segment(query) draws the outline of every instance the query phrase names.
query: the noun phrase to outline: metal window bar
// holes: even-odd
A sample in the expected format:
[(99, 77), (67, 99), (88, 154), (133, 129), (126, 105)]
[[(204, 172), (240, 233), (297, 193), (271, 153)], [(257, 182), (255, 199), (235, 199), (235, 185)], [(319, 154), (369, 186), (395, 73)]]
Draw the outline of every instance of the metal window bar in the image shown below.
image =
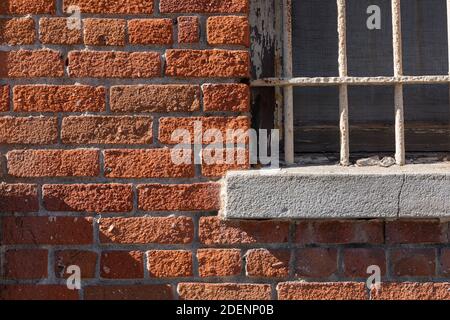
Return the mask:
[(252, 81), (252, 87), (282, 87), (284, 94), (284, 127), (285, 161), (288, 165), (294, 164), (294, 157), (293, 98), (293, 88), (297, 86), (303, 87), (312, 86), (339, 86), (340, 132), (340, 157), (342, 165), (349, 165), (349, 132), (348, 99), (348, 86), (391, 85), (395, 87), (394, 99), (395, 111), (395, 158), (398, 165), (405, 165), (405, 144), (403, 86), (415, 84), (450, 84), (450, 0), (447, 1), (448, 48), (449, 60), (449, 75), (403, 76), (402, 49), (401, 13), (401, 0), (391, 0), (392, 6), (393, 44), (394, 76), (390, 77), (383, 76), (377, 77), (354, 77), (348, 76), (347, 67), (346, 22), (346, 0), (337, 0), (338, 18), (337, 22), (339, 42), (339, 53), (338, 57), (339, 71), (339, 77), (293, 77), (292, 32), (292, 0), (283, 0), (283, 78), (268, 78)]

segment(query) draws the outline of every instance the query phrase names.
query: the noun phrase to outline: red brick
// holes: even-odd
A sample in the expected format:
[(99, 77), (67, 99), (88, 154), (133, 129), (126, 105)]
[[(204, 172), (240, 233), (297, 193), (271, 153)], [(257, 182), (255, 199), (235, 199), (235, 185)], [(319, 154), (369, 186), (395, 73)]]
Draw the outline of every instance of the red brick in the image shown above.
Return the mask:
[(337, 273), (337, 249), (331, 248), (304, 248), (296, 251), (296, 276), (300, 277), (317, 278), (328, 278)]
[(228, 171), (235, 170), (245, 170), (250, 168), (250, 164), (249, 151), (245, 149), (241, 148), (229, 149), (219, 149), (212, 146), (211, 149), (204, 149), (203, 152), (202, 175), (208, 177), (221, 177), (225, 175)]
[(102, 252), (100, 269), (102, 278), (113, 279), (128, 279), (143, 278), (144, 274), (143, 253), (139, 251), (109, 251), (105, 252)]
[(70, 117), (65, 117), (62, 122), (62, 128), (61, 135), (63, 143), (68, 144), (148, 144), (152, 143), (152, 125), (153, 121), (152, 117), (124, 116), (120, 117), (108, 116), (72, 116)]
[(271, 286), (266, 284), (243, 284), (225, 283), (221, 284), (201, 283), (180, 283), (178, 286), (178, 292), (181, 300), (271, 300)]
[(242, 84), (206, 84), (202, 86), (204, 105), (204, 111), (221, 111), (244, 112), (248, 112), (250, 109), (250, 90), (248, 85)]
[(45, 209), (52, 211), (69, 211), (106, 213), (109, 212), (130, 212), (133, 208), (133, 193), (131, 185), (115, 184), (87, 184), (85, 185), (80, 184), (76, 185), (43, 185), (43, 198)]
[(15, 280), (20, 279), (42, 279), (48, 276), (47, 268), (48, 258), (48, 251), (35, 249), (36, 250), (10, 250), (6, 251), (5, 256), (5, 264), (4, 269), (6, 278)]
[(197, 252), (198, 265), (199, 271), (199, 275), (202, 277), (217, 277), (236, 276), (240, 275), (242, 270), (241, 251), (238, 249), (199, 249)]
[(191, 112), (200, 110), (200, 88), (196, 85), (141, 85), (137, 86), (115, 86), (111, 88), (111, 111), (116, 112), (156, 112), (160, 113), (171, 112)]
[(193, 275), (193, 259), (191, 251), (177, 250), (170, 251), (166, 250), (154, 250), (147, 253), (148, 259), (148, 263), (147, 267), (149, 271), (150, 277), (159, 278), (168, 278), (185, 277), (189, 277)]
[(436, 254), (435, 249), (393, 249), (390, 255), (390, 262), (392, 270), (392, 274), (396, 277), (433, 277), (436, 273)]
[(56, 251), (55, 254), (55, 268), (54, 268), (56, 276), (60, 278), (68, 278), (71, 274), (67, 273), (67, 268), (70, 266), (75, 265), (80, 267), (81, 275), (81, 279), (90, 279), (95, 278), (96, 274), (97, 253), (92, 251), (70, 250), (66, 250), (62, 251)]
[(286, 250), (276, 250), (258, 249), (248, 251), (246, 255), (246, 271), (248, 276), (253, 277), (283, 278), (289, 277), (289, 270), (290, 252)]
[(86, 45), (103, 46), (121, 46), (125, 45), (126, 29), (126, 20), (122, 19), (83, 19), (84, 33), (84, 42)]
[(57, 245), (88, 245), (93, 243), (93, 224), (91, 218), (69, 217), (4, 217), (2, 229), (3, 239), (3, 244), (7, 245), (10, 244)]
[(33, 44), (35, 41), (35, 27), (34, 20), (30, 18), (15, 18), (11, 19), (0, 19), (0, 44), (15, 45), (20, 45)]
[(444, 243), (447, 241), (447, 237), (445, 233), (445, 225), (436, 220), (431, 221), (423, 220), (414, 221), (414, 220), (407, 221), (397, 220), (395, 221), (390, 221), (386, 222), (386, 242), (389, 244), (399, 244), (422, 243)]
[(53, 117), (0, 117), (0, 144), (38, 144), (42, 145), (49, 144), (53, 144), (57, 142), (58, 129), (57, 118)]
[(288, 241), (289, 227), (289, 223), (277, 221), (226, 221), (216, 217), (201, 217), (199, 224), (199, 235), (201, 243), (210, 245), (215, 244), (244, 244), (267, 243), (284, 243)]
[(214, 211), (220, 209), (220, 184), (214, 183), (198, 183), (196, 184), (184, 185), (150, 184), (138, 186), (138, 201), (140, 210), (149, 211)]
[(170, 49), (166, 51), (166, 75), (176, 77), (207, 78), (207, 77), (228, 78), (248, 78), (250, 75), (250, 57), (248, 51), (226, 50), (199, 50), (177, 49)]
[(101, 243), (132, 244), (148, 244), (152, 243), (167, 244), (190, 244), (193, 240), (194, 227), (192, 219), (187, 217), (143, 217), (141, 218), (102, 218), (100, 221), (100, 239)]
[(380, 244), (384, 243), (383, 221), (377, 220), (354, 220), (352, 221), (303, 221), (297, 224), (296, 235), (296, 242), (303, 244), (361, 244), (365, 243), (376, 244)]
[(40, 50), (26, 50), (12, 51), (8, 53), (2, 52), (0, 54), (0, 63), (4, 65), (0, 69), (0, 77), (19, 78), (57, 77), (61, 77), (64, 76), (64, 61), (62, 60), (60, 52), (47, 49)]
[(444, 276), (450, 276), (450, 248), (443, 248), (442, 250), (441, 248), (440, 266), (441, 274)]
[(250, 46), (250, 26), (247, 17), (235, 16), (218, 16), (216, 17), (209, 17), (207, 21), (207, 40), (209, 44), (214, 45), (235, 45)]
[(171, 150), (167, 148), (162, 149), (134, 150), (104, 150), (105, 176), (111, 178), (184, 178), (194, 177), (195, 173), (195, 169), (193, 164), (174, 164), (171, 157)]
[(77, 85), (73, 86), (69, 85), (65, 86), (47, 85), (22, 85), (14, 87), (14, 111), (19, 112), (85, 112), (89, 111), (94, 112), (106, 111), (106, 103), (105, 99), (106, 95), (104, 87), (94, 87), (82, 85)]
[(132, 285), (99, 286), (89, 286), (84, 289), (84, 299), (89, 300), (172, 300), (173, 298), (172, 289), (170, 285)]
[(198, 43), (200, 39), (200, 35), (199, 18), (196, 16), (185, 16), (177, 18), (178, 32), (178, 43)]
[(128, 52), (106, 51), (73, 51), (68, 54), (69, 60), (69, 76), (79, 78), (151, 78), (161, 76), (161, 61), (160, 54), (156, 52)]
[(9, 111), (10, 106), (9, 108), (10, 103), (9, 102), (10, 97), (9, 90), (9, 86), (7, 85), (1, 85), (0, 88), (0, 112), (5, 112)]
[(70, 290), (64, 285), (0, 285), (0, 300), (79, 300), (79, 292), (76, 290)]
[(371, 299), (374, 300), (450, 300), (450, 283), (446, 282), (447, 283), (383, 283), (380, 288), (372, 288), (371, 293)]
[(10, 211), (15, 212), (35, 212), (39, 210), (38, 196), (37, 191), (37, 186), (30, 184), (10, 184), (0, 183), (0, 212), (6, 212)]
[(368, 299), (364, 283), (349, 282), (327, 283), (316, 283), (294, 282), (287, 282), (285, 283), (280, 283), (277, 288), (279, 300), (366, 300)]
[(3, 14), (54, 14), (56, 11), (55, 0), (2, 0), (2, 7), (0, 4), (0, 13)]
[(75, 176), (79, 177), (96, 176), (99, 174), (99, 155), (97, 150), (15, 150), (7, 153), (8, 167), (8, 174), (17, 177), (56, 177)]
[(160, 12), (165, 13), (244, 13), (248, 12), (249, 5), (248, 0), (225, 0), (221, 1), (199, 0), (186, 0), (182, 1), (174, 0), (160, 0)]
[[(179, 118), (161, 118), (159, 121), (159, 142), (166, 144), (177, 144), (185, 141), (181, 141), (177, 139), (172, 139), (172, 135), (178, 132), (175, 130), (186, 130), (190, 133), (191, 142), (194, 143), (195, 133), (196, 135), (195, 129), (197, 125), (201, 128), (203, 138), (203, 143), (208, 144), (214, 142), (214, 139), (205, 137), (205, 133), (209, 130), (219, 130), (225, 143), (228, 139), (231, 144), (232, 140), (227, 138), (227, 131), (231, 130), (237, 132), (242, 131), (242, 136), (238, 135), (242, 139), (235, 138), (233, 142), (244, 143), (247, 141), (247, 134), (250, 127), (250, 122), (248, 117), (242, 116), (240, 117), (201, 117)], [(189, 142), (189, 137), (182, 136)]]
[(162, 45), (167, 44), (173, 44), (173, 30), (172, 19), (134, 19), (129, 21), (128, 22), (128, 35), (129, 43), (135, 45), (141, 45), (158, 44)]
[(346, 248), (343, 252), (343, 273), (345, 277), (352, 278), (366, 278), (370, 275), (366, 272), (368, 267), (374, 265), (380, 267), (382, 277), (386, 274), (386, 258), (384, 249), (368, 248)]
[(40, 19), (39, 24), (40, 41), (45, 44), (66, 45), (74, 45), (82, 43), (82, 34), (81, 29), (68, 27), (72, 24), (71, 18), (64, 18), (60, 17), (54, 18), (49, 18), (45, 17)]
[(82, 13), (87, 13), (110, 14), (149, 14), (153, 13), (153, 0), (108, 0), (107, 2), (95, 0), (64, 0), (64, 11), (67, 12), (67, 9), (71, 6), (76, 6), (80, 7)]

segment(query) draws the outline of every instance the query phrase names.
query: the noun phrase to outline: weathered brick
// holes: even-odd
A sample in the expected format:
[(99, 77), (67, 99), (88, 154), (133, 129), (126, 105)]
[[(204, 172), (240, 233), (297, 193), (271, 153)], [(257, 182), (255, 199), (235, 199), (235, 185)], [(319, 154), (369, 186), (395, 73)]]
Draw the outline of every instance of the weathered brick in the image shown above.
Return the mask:
[(373, 287), (371, 291), (371, 299), (374, 300), (450, 300), (450, 283), (412, 283), (405, 282), (401, 283), (382, 283), (380, 288)]
[(220, 209), (220, 184), (214, 183), (199, 183), (195, 184), (183, 185), (152, 184), (142, 185), (138, 186), (138, 201), (140, 210), (149, 211), (212, 211)]
[(195, 169), (193, 164), (176, 164), (172, 161), (170, 148), (162, 149), (134, 150), (104, 150), (105, 176), (112, 178), (185, 178), (194, 177), (195, 173)]
[(159, 278), (168, 278), (185, 277), (189, 277), (193, 275), (193, 259), (191, 251), (177, 250), (153, 250), (148, 252), (147, 251), (148, 263), (147, 267), (149, 271), (150, 277)]
[(99, 213), (118, 212), (130, 212), (133, 208), (133, 193), (131, 185), (115, 184), (88, 184), (84, 185), (81, 184), (77, 185), (43, 185), (43, 198), (45, 209), (52, 211), (70, 211)]
[(171, 19), (134, 19), (129, 21), (128, 22), (128, 39), (130, 44), (137, 45), (141, 45), (158, 44), (162, 45), (167, 44), (173, 44), (173, 25)]
[(0, 212), (35, 212), (39, 210), (38, 196), (37, 191), (37, 186), (30, 184), (12, 184), (0, 183)]
[(199, 249), (197, 252), (198, 265), (199, 271), (199, 275), (202, 277), (217, 277), (236, 276), (241, 274), (242, 267), (241, 254), (241, 250), (237, 249)]
[(225, 175), (228, 171), (233, 170), (245, 170), (250, 168), (250, 158), (249, 151), (243, 148), (227, 149), (220, 149), (213, 147), (210, 149), (204, 149), (202, 154), (203, 154), (201, 171), (202, 169), (202, 175), (208, 177), (221, 177)]
[(390, 255), (390, 262), (392, 270), (392, 274), (397, 277), (431, 277), (435, 276), (436, 270), (436, 253), (435, 249), (408, 249), (393, 249)]
[(271, 286), (266, 284), (243, 284), (225, 283), (221, 284), (201, 283), (180, 283), (178, 286), (178, 292), (181, 300), (271, 300)]
[(200, 110), (200, 88), (196, 85), (141, 85), (137, 86), (115, 86), (111, 88), (111, 110), (114, 112), (156, 112), (160, 113), (167, 112), (191, 112)]
[(148, 244), (152, 243), (167, 244), (187, 244), (193, 242), (193, 236), (194, 228), (192, 219), (187, 217), (143, 217), (141, 218), (102, 218), (100, 221), (100, 239), (101, 243), (132, 244)]
[(113, 279), (128, 279), (143, 278), (144, 274), (143, 253), (139, 251), (106, 251), (102, 252), (101, 259), (100, 272), (102, 278)]
[(380, 267), (382, 277), (386, 274), (386, 257), (384, 249), (372, 248), (346, 248), (343, 252), (343, 273), (345, 277), (352, 278), (367, 278), (368, 276), (367, 270), (369, 266), (375, 265)]
[(64, 0), (64, 11), (67, 12), (67, 9), (71, 6), (78, 6), (83, 13), (111, 14), (149, 14), (153, 13), (154, 3), (153, 5), (154, 0), (110, 0), (106, 1), (90, 0)]
[(0, 144), (39, 144), (43, 145), (48, 144), (53, 144), (57, 142), (58, 129), (57, 119), (53, 117), (11, 117), (0, 117)]
[(204, 106), (204, 111), (221, 111), (244, 112), (248, 112), (250, 109), (250, 90), (248, 85), (242, 84), (206, 84), (202, 86)]
[(80, 267), (81, 275), (81, 279), (90, 279), (95, 278), (96, 274), (97, 253), (92, 251), (70, 250), (64, 250), (62, 251), (56, 251), (55, 254), (55, 268), (54, 268), (56, 276), (60, 278), (67, 278), (73, 274), (71, 273), (67, 273), (67, 268), (70, 266), (75, 265)]
[(0, 285), (0, 300), (79, 300), (79, 294), (78, 290), (72, 290), (68, 289), (66, 285), (38, 285), (35, 284), (31, 285)]
[(2, 229), (3, 240), (3, 244), (9, 244), (58, 245), (88, 245), (93, 243), (93, 222), (91, 218), (69, 217), (4, 217)]
[(178, 32), (178, 43), (196, 43), (200, 41), (200, 35), (199, 18), (196, 16), (183, 16), (177, 18)]
[(55, 0), (2, 0), (2, 5), (0, 5), (0, 13), (3, 14), (54, 14), (56, 11)]
[(159, 77), (161, 74), (161, 61), (160, 54), (156, 52), (128, 52), (106, 51), (73, 51), (68, 54), (69, 60), (69, 76), (79, 78), (146, 78)]
[(216, 217), (201, 217), (199, 224), (199, 234), (201, 243), (210, 245), (213, 244), (243, 244), (266, 243), (284, 243), (288, 241), (289, 223), (277, 221), (226, 221)]
[(0, 44), (15, 45), (20, 45), (33, 44), (35, 41), (35, 26), (33, 18), (14, 18), (12, 19), (0, 19)]
[(14, 111), (19, 112), (98, 112), (106, 110), (106, 100), (105, 102), (106, 93), (104, 87), (95, 87), (83, 85), (63, 85), (59, 86), (55, 85), (20, 85), (13, 88), (14, 99), (13, 101), (14, 107)]
[(92, 18), (83, 20), (84, 32), (84, 42), (86, 45), (103, 46), (121, 46), (125, 45), (126, 29), (126, 20), (122, 19), (97, 19)]
[(389, 244), (403, 244), (420, 243), (424, 244), (429, 243), (444, 243), (447, 241), (447, 237), (445, 233), (445, 224), (441, 223), (437, 220), (398, 220), (394, 221), (386, 221), (386, 242)]
[(289, 277), (289, 270), (290, 252), (286, 250), (277, 250), (257, 249), (248, 251), (246, 255), (246, 271), (248, 276), (253, 277), (283, 278)]
[(207, 21), (207, 40), (209, 44), (214, 45), (235, 45), (250, 46), (250, 26), (247, 17), (237, 16), (217, 16), (215, 17), (209, 17)]
[(0, 64), (2, 65), (0, 68), (0, 77), (19, 78), (57, 77), (61, 77), (64, 76), (64, 64), (60, 52), (43, 48), (42, 50), (26, 50), (12, 51), (7, 53), (5, 52), (0, 52)]
[(296, 242), (303, 244), (342, 244), (363, 243), (380, 244), (384, 243), (383, 221), (377, 220), (357, 221), (359, 220), (345, 221), (328, 221), (303, 221), (297, 224), (296, 233)]
[(224, 78), (248, 78), (250, 75), (250, 59), (248, 51), (228, 50), (200, 50), (178, 49), (170, 49), (166, 51), (166, 76), (201, 78), (213, 77)]
[(8, 85), (1, 85), (0, 88), (0, 112), (5, 112), (9, 111), (10, 105), (10, 101), (9, 103), (10, 96), (9, 91), (10, 89)]
[(63, 118), (61, 135), (63, 143), (68, 144), (148, 144), (152, 143), (152, 117), (139, 117), (125, 116), (121, 117), (105, 116), (73, 116)]
[(100, 286), (101, 285), (93, 286), (87, 286), (84, 290), (84, 298), (87, 300), (172, 300), (173, 298), (172, 289), (170, 285), (116, 285), (112, 286), (108, 285)]
[(51, 18), (45, 17), (40, 19), (39, 23), (39, 27), (40, 41), (45, 44), (66, 45), (74, 45), (82, 43), (82, 34), (81, 29), (75, 28), (70, 28), (71, 21), (70, 18), (56, 17)]
[(93, 176), (97, 176), (100, 170), (99, 165), (99, 155), (97, 150), (92, 150), (83, 149), (79, 150), (15, 150), (7, 153), (8, 169), (9, 175), (17, 177), (56, 177), (75, 176), (80, 177)]
[(442, 275), (445, 276), (450, 276), (450, 248), (443, 248), (442, 250), (441, 248), (440, 265), (440, 270)]
[(296, 250), (296, 257), (295, 268), (296, 276), (300, 277), (317, 278), (328, 278), (337, 273), (337, 250), (333, 248), (305, 248)]
[(287, 282), (285, 283), (280, 283), (277, 288), (279, 300), (367, 300), (368, 298), (366, 291), (365, 284), (363, 283), (349, 282), (325, 283), (317, 283), (295, 282)]
[[(203, 137), (203, 143), (207, 144), (214, 142), (214, 137), (209, 137), (205, 136), (205, 132), (212, 130), (219, 130), (222, 135), (223, 142), (227, 142), (227, 139), (231, 143), (235, 142), (242, 143), (246, 143), (248, 136), (248, 131), (250, 128), (250, 121), (248, 117), (243, 116), (239, 117), (201, 117), (179, 118), (172, 117), (162, 118), (159, 121), (159, 142), (166, 144), (177, 144), (181, 142), (186, 142), (178, 139), (172, 139), (172, 135), (173, 135), (181, 130), (187, 130), (189, 137), (183, 135), (183, 139), (186, 139), (188, 143), (190, 138), (191, 143), (198, 142), (194, 140), (197, 133), (195, 130), (198, 127)], [(233, 140), (227, 138), (227, 131), (234, 131), (237, 135)]]
[(5, 272), (5, 277), (8, 279), (41, 279), (46, 278), (48, 274), (47, 270), (48, 252), (47, 250), (32, 249), (30, 250), (10, 250), (6, 251), (5, 256), (5, 264), (4, 268)]
[(221, 1), (199, 0), (186, 0), (182, 1), (174, 0), (160, 0), (160, 12), (165, 13), (244, 13), (248, 12), (249, 5), (248, 0), (225, 0)]

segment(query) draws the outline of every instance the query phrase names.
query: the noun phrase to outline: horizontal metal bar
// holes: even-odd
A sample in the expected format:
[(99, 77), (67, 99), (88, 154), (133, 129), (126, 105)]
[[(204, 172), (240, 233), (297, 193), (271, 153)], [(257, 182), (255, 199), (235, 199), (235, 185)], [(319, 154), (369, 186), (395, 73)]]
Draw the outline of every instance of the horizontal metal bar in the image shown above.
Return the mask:
[(428, 76), (410, 76), (388, 77), (314, 77), (278, 78), (268, 78), (256, 80), (251, 82), (252, 87), (263, 87), (286, 86), (323, 86), (348, 85), (358, 85), (362, 86), (367, 85), (390, 85), (403, 84), (407, 85), (422, 84), (440, 84), (438, 83), (446, 84), (450, 83), (450, 75), (430, 75)]

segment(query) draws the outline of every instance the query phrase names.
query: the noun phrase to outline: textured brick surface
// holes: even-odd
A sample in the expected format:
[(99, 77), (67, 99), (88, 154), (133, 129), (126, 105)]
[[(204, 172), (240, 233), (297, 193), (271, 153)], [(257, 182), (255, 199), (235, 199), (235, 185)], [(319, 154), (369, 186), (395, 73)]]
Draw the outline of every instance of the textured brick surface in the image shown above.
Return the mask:
[(15, 18), (11, 19), (0, 19), (0, 44), (16, 45), (20, 45), (33, 44), (35, 40), (35, 24), (33, 19), (29, 18)]
[(445, 224), (438, 221), (425, 221), (421, 220), (413, 221), (405, 221), (400, 220), (396, 221), (392, 221), (386, 222), (386, 242), (390, 244), (428, 243), (443, 243), (447, 242), (447, 236), (445, 233)]
[(167, 45), (173, 43), (173, 28), (171, 19), (135, 19), (128, 22), (128, 35), (130, 44), (146, 45), (153, 44)]
[(39, 33), (40, 41), (45, 44), (66, 45), (74, 45), (82, 43), (82, 34), (80, 29), (74, 28), (70, 28), (71, 22), (70, 18), (47, 18), (45, 17), (40, 19), (39, 24)]
[(79, 292), (76, 290), (70, 290), (64, 285), (0, 285), (0, 300), (79, 300)]
[(0, 7), (1, 9), (0, 13), (5, 14), (49, 14), (54, 14), (56, 11), (55, 1), (53, 0), (5, 0), (3, 7)]
[(367, 278), (368, 276), (367, 270), (370, 266), (374, 265), (380, 267), (382, 277), (386, 274), (386, 258), (385, 251), (382, 249), (372, 248), (374, 249), (358, 248), (350, 248), (344, 250), (343, 255), (343, 269), (344, 276), (351, 278)]
[(434, 249), (393, 249), (390, 254), (390, 262), (392, 265), (392, 272), (395, 276), (400, 277), (431, 277), (435, 275), (436, 267), (436, 253)]
[(71, 6), (78, 6), (81, 10), (81, 12), (88, 13), (118, 14), (152, 14), (154, 6), (153, 8), (154, 0), (111, 0), (106, 2), (102, 1), (94, 0), (64, 0), (64, 10), (67, 11), (67, 8)]
[(148, 260), (148, 264), (147, 266), (149, 271), (150, 277), (159, 278), (166, 278), (187, 277), (192, 276), (193, 272), (193, 259), (191, 251), (177, 250), (152, 250), (147, 253)]
[(247, 17), (235, 16), (219, 16), (217, 17), (212, 17), (208, 18), (207, 23), (207, 39), (209, 44), (216, 45), (225, 45), (229, 44), (234, 45), (250, 46), (250, 26)]
[(101, 46), (121, 46), (125, 45), (126, 31), (126, 21), (122, 19), (97, 19), (92, 18), (83, 20), (84, 30), (84, 43), (88, 45)]
[(0, 117), (0, 144), (39, 144), (43, 145), (56, 143), (58, 134), (57, 129), (57, 119), (53, 117)]
[(100, 275), (102, 278), (113, 279), (130, 279), (143, 278), (144, 274), (143, 257), (143, 253), (139, 251), (106, 251), (101, 254)]
[(9, 100), (10, 96), (9, 91), (10, 87), (7, 85), (4, 85), (0, 86), (0, 112), (4, 112), (9, 111), (9, 107), (10, 105)]
[(240, 274), (242, 270), (241, 251), (238, 249), (199, 249), (197, 252), (197, 256), (199, 268), (199, 275), (202, 277), (217, 277), (236, 276)]
[(222, 111), (245, 112), (249, 111), (250, 105), (250, 91), (248, 86), (244, 84), (206, 84), (202, 86), (204, 98), (204, 107), (205, 111)]
[(181, 16), (183, 17), (178, 17), (177, 21), (178, 27), (178, 43), (195, 43), (199, 42), (200, 38), (200, 33), (199, 18), (196, 16)]
[(280, 283), (277, 288), (279, 300), (364, 300), (368, 299), (364, 283), (342, 282), (343, 283), (303, 283), (290, 282), (286, 283)]
[(55, 252), (55, 263), (54, 270), (57, 277), (62, 278), (67, 278), (73, 273), (67, 273), (67, 269), (69, 266), (76, 265), (80, 267), (81, 275), (81, 279), (90, 279), (95, 278), (96, 274), (96, 265), (98, 258), (96, 253), (92, 251), (72, 250), (64, 250)]
[(84, 295), (85, 299), (90, 300), (169, 300), (173, 299), (172, 289), (170, 285), (111, 285), (103, 286), (97, 285), (99, 286), (89, 286), (85, 288)]
[(15, 212), (31, 212), (38, 211), (39, 207), (37, 190), (37, 186), (30, 184), (12, 184), (0, 183), (0, 212), (6, 212), (10, 211)]
[(4, 267), (5, 273), (5, 277), (8, 279), (41, 279), (47, 277), (47, 270), (48, 250), (37, 250), (10, 250), (6, 251), (5, 256), (5, 263)]
[(2, 66), (0, 68), (0, 77), (21, 78), (25, 78), (62, 77), (64, 74), (64, 63), (61, 57), (61, 53), (57, 51), (46, 49), (40, 50), (26, 50), (12, 51), (8, 53), (0, 52), (0, 62)]
[(297, 277), (318, 278), (327, 278), (333, 276), (337, 271), (337, 250), (333, 248), (304, 248), (296, 251), (296, 264), (295, 269)]
[(75, 211), (99, 213), (104, 212), (127, 212), (131, 211), (133, 206), (132, 202), (133, 196), (132, 186), (120, 184), (88, 184), (84, 185), (43, 185), (43, 198), (46, 209), (52, 211)]
[(371, 293), (371, 298), (375, 300), (450, 300), (450, 283), (409, 283), (383, 283), (380, 288), (372, 288)]
[(248, 7), (249, 5), (248, 0), (236, 0), (214, 1), (212, 2), (208, 0), (187, 0), (183, 1), (171, 0), (160, 0), (160, 11), (164, 13), (190, 12), (207, 13), (243, 13), (248, 11)]
[(99, 174), (99, 156), (97, 150), (15, 150), (7, 153), (8, 167), (8, 173), (13, 176), (20, 177), (53, 177), (76, 176), (84, 177), (89, 176), (95, 176)]
[(276, 250), (259, 249), (255, 250), (250, 250), (246, 255), (246, 271), (248, 276), (255, 277), (283, 278), (288, 277), (289, 273), (289, 267), (290, 255), (289, 251), (285, 250)]
[(270, 300), (271, 296), (271, 290), (270, 285), (258, 284), (238, 284), (226, 283), (222, 284), (200, 283), (180, 283), (178, 286), (178, 292), (182, 300)]

